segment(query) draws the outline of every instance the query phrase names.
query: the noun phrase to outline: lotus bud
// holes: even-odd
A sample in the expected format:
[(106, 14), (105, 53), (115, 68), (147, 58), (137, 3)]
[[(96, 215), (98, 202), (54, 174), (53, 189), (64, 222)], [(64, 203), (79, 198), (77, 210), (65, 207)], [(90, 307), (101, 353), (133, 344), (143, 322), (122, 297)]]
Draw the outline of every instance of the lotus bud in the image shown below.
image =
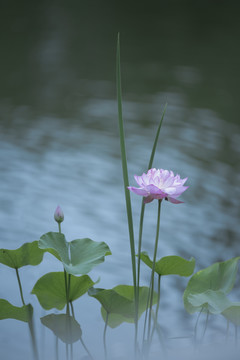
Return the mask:
[(57, 207), (54, 214), (54, 218), (56, 222), (61, 223), (64, 219), (64, 214), (60, 206), (57, 206)]

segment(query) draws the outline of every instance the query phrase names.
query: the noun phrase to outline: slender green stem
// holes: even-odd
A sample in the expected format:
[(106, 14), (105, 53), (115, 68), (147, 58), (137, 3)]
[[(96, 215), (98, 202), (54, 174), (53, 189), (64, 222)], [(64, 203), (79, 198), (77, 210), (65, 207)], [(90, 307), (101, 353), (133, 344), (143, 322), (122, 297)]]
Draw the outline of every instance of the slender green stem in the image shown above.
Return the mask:
[(194, 329), (194, 343), (196, 349), (197, 341), (197, 329), (200, 316), (203, 310), (203, 307), (202, 307), (200, 312), (199, 313), (197, 317), (196, 323)]
[(68, 284), (67, 273), (65, 269), (64, 270), (64, 277), (65, 285), (66, 301), (66, 312), (69, 316), (69, 305), (68, 296), (69, 292), (68, 291)]
[[(64, 277), (65, 285), (66, 301), (66, 312), (69, 316), (70, 313), (69, 308), (69, 300), (70, 288), (70, 284), (71, 276), (69, 273), (67, 278), (67, 273), (64, 267)], [(61, 233), (61, 224), (62, 223), (58, 222), (58, 228), (60, 235)]]
[[(70, 299), (70, 292), (71, 278), (71, 274), (68, 274), (68, 282), (67, 297), (68, 305), (69, 313), (69, 317), (70, 315), (69, 303), (71, 306), (71, 308), (73, 308), (72, 303), (69, 299)], [(70, 348), (71, 360), (73, 360), (73, 344), (71, 341)], [(72, 333), (70, 334), (71, 336), (72, 338)], [(71, 331), (71, 328), (70, 329)]]
[(129, 232), (130, 246), (132, 266), (132, 271), (134, 291), (135, 315), (135, 354), (137, 347), (137, 339), (136, 335), (137, 331), (137, 323), (138, 321), (137, 310), (136, 277), (136, 272), (135, 249), (134, 236), (132, 214), (130, 194), (128, 190), (129, 183), (128, 176), (128, 170), (126, 154), (125, 143), (124, 128), (123, 124), (122, 107), (122, 97), (121, 76), (120, 53), (120, 36), (118, 33), (117, 45), (116, 68), (117, 95), (118, 109), (118, 118), (120, 139), (120, 143), (122, 166), (124, 184), (125, 198), (127, 211), (128, 225)]
[(67, 296), (68, 310), (69, 311), (70, 296), (70, 292), (71, 280), (71, 274), (68, 274), (67, 289)]
[(156, 316), (156, 320), (158, 317), (158, 315), (160, 303), (160, 299), (161, 291), (160, 293), (161, 283), (161, 275), (158, 275), (158, 296), (157, 301)]
[[(80, 337), (80, 341), (82, 345), (87, 353), (89, 357), (89, 358), (93, 360), (93, 357), (85, 344), (82, 338), (83, 337)], [(73, 318), (75, 319), (74, 307), (73, 306), (72, 301), (70, 301), (71, 310)]]
[(235, 346), (237, 349), (238, 341), (238, 328), (236, 324), (235, 326)]
[(206, 319), (204, 328), (201, 340), (201, 343), (203, 341), (206, 331), (208, 323), (209, 317), (209, 311), (207, 311)]
[(59, 360), (58, 343), (58, 336), (56, 336), (55, 346), (56, 360)]
[(154, 287), (154, 280), (155, 266), (157, 253), (159, 234), (160, 224), (160, 220), (161, 204), (162, 200), (158, 200), (158, 206), (157, 225), (156, 234), (154, 251), (152, 267), (151, 276), (151, 285), (150, 300), (149, 309), (148, 328), (148, 336), (147, 338), (149, 343), (151, 326), (152, 308), (153, 301)]
[(143, 223), (144, 215), (145, 205), (143, 199), (142, 201), (140, 217), (139, 232), (138, 253), (138, 257), (137, 268), (137, 286), (139, 289), (140, 279), (140, 265), (141, 261), (140, 257), (141, 253), (142, 241)]
[[(145, 205), (143, 199), (142, 202), (140, 217), (139, 234), (138, 251), (138, 255), (137, 274), (137, 287), (139, 287), (140, 279), (140, 258), (142, 243), (143, 222), (144, 217)], [(162, 116), (160, 120), (160, 122), (157, 129), (155, 138), (151, 154), (150, 159), (148, 164), (148, 168), (149, 170), (152, 166), (154, 158), (158, 140), (162, 124), (165, 113), (166, 112), (167, 104), (165, 104)]]
[(157, 326), (157, 322), (159, 309), (160, 303), (160, 289), (161, 279), (161, 275), (158, 275), (158, 294), (157, 303), (156, 312), (154, 320), (154, 326), (152, 330), (150, 344), (151, 344), (154, 332)]
[[(141, 210), (140, 217), (139, 229), (138, 248), (138, 252), (137, 273), (137, 278), (136, 299), (136, 329), (135, 336), (137, 339), (138, 325), (138, 321), (139, 301), (139, 296), (140, 276), (140, 265), (141, 261), (140, 256), (141, 254), (142, 242), (143, 224), (145, 207), (144, 200), (142, 200)], [(154, 158), (158, 140), (162, 124), (166, 110), (167, 106), (167, 104), (165, 104), (162, 116), (161, 117), (160, 122), (157, 129), (155, 138), (150, 158), (148, 165), (149, 170), (152, 166)], [(146, 320), (147, 310), (145, 316), (144, 329), (143, 338), (144, 340), (145, 334), (146, 324)]]
[[(35, 335), (33, 323), (32, 314), (29, 309), (29, 318), (28, 323), (31, 339), (32, 346), (35, 360), (38, 360), (38, 352), (37, 348)], [(15, 268), (20, 292), (20, 294), (22, 302), (23, 305), (26, 306), (25, 303), (23, 295), (22, 287), (20, 278), (18, 270), (18, 268)], [(30, 306), (32, 305), (27, 305)]]
[(228, 342), (229, 334), (229, 323), (230, 323), (228, 319), (227, 321), (227, 326), (226, 333), (226, 337), (225, 341)]
[(149, 287), (147, 302), (146, 305), (145, 317), (144, 322), (143, 336), (142, 339), (142, 347), (144, 347), (145, 340), (146, 328), (148, 315), (149, 309), (150, 293), (151, 285), (151, 281)]
[(39, 359), (37, 347), (35, 334), (33, 322), (32, 313), (29, 317), (29, 321), (28, 322), (31, 338), (32, 346), (34, 355), (34, 359), (37, 360)]
[[(65, 285), (66, 301), (66, 314), (69, 315), (70, 315), (69, 306), (69, 288), (67, 276), (67, 273), (64, 267), (64, 277)], [(69, 347), (67, 343), (66, 344), (66, 359), (68, 360), (69, 358)], [(58, 222), (58, 228), (60, 235), (61, 233), (61, 224), (62, 223)], [(71, 358), (72, 356), (72, 347), (71, 349)], [(67, 328), (66, 331), (69, 331), (69, 328)]]
[[(90, 352), (84, 342), (81, 336), (80, 340), (82, 344), (82, 345), (91, 359), (93, 359), (93, 358)], [(75, 319), (75, 314), (73, 305), (72, 301), (70, 301), (70, 305), (73, 318)]]
[(81, 343), (87, 353), (91, 360), (92, 359), (93, 360), (94, 359), (90, 352), (86, 346), (81, 336), (80, 341)]
[(142, 241), (143, 223), (145, 206), (143, 199), (142, 201), (141, 212), (140, 216), (139, 233), (138, 249), (137, 268), (137, 277), (136, 296), (136, 323), (135, 340), (135, 344), (137, 343), (138, 329), (138, 321), (139, 303), (139, 295), (140, 277), (140, 270), (141, 258), (140, 260), (141, 255)]
[[(64, 275), (65, 285), (66, 301), (66, 315), (70, 316), (69, 304), (69, 300), (68, 295), (69, 294), (68, 289), (68, 284), (67, 273), (65, 269), (64, 270)], [(69, 345), (70, 344), (66, 343), (66, 359), (68, 360), (69, 358)], [(66, 331), (67, 333), (69, 332), (69, 328), (67, 325)], [(72, 355), (72, 352), (71, 353)]]
[(70, 301), (70, 305), (73, 318), (75, 319), (75, 315), (74, 308), (72, 302), (73, 301)]
[(18, 269), (19, 268), (14, 269), (16, 270), (16, 274), (18, 282), (20, 293), (21, 299), (24, 306), (25, 304), (25, 303), (23, 295), (22, 287), (19, 274)]
[(106, 337), (106, 333), (108, 322), (108, 318), (109, 314), (107, 311), (106, 316), (106, 318), (105, 323), (103, 337), (104, 348), (105, 356), (105, 360), (107, 360), (107, 352)]
[(69, 358), (69, 350), (67, 342), (66, 344), (66, 359), (68, 360)]
[(70, 343), (70, 350), (71, 360), (73, 360), (73, 343)]

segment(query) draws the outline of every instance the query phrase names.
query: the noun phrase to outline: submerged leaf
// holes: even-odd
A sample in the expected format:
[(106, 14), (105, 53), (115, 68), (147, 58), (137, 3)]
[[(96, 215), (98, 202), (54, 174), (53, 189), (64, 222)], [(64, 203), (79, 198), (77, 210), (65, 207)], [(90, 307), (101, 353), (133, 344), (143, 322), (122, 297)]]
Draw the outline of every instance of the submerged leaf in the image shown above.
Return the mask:
[[(163, 276), (164, 275), (170, 275), (189, 276), (193, 273), (195, 266), (195, 260), (196, 259), (192, 258), (188, 261), (181, 257), (177, 256), (167, 256), (162, 258), (158, 261), (156, 261), (155, 268), (155, 272), (159, 275)], [(152, 265), (153, 263), (146, 252), (142, 252), (140, 256), (141, 260), (148, 266), (152, 269)]]
[(0, 320), (7, 319), (13, 319), (25, 322), (29, 322), (31, 318), (33, 313), (33, 309), (31, 305), (32, 304), (25, 305), (21, 307), (17, 307), (13, 305), (6, 300), (4, 299), (0, 299)]
[(78, 322), (72, 317), (66, 314), (51, 314), (41, 318), (41, 321), (43, 325), (47, 327), (59, 338), (65, 343), (67, 344), (71, 344), (81, 339), (82, 333), (81, 327), (80, 326)]
[(195, 307), (207, 307), (208, 311), (212, 314), (219, 314), (226, 309), (231, 305), (231, 302), (227, 297), (225, 293), (219, 290), (220, 291), (214, 291), (210, 289), (206, 291), (198, 294), (189, 294), (188, 299), (189, 302)]
[(240, 302), (235, 302), (237, 303), (231, 303), (231, 306), (230, 306), (222, 312), (222, 314), (226, 319), (230, 321), (234, 324), (238, 326), (240, 326)]
[[(134, 295), (134, 287), (126, 285), (119, 285), (111, 289), (107, 290), (103, 289), (97, 289), (91, 288), (88, 292), (89, 295), (96, 298), (102, 305), (101, 312), (104, 321), (106, 321), (106, 315), (108, 312), (108, 325), (113, 328), (118, 327), (122, 322), (134, 323), (135, 316)], [(139, 318), (146, 309), (147, 307), (147, 302), (149, 291), (149, 287), (139, 287), (139, 305), (138, 314)], [(153, 306), (157, 301), (157, 295), (154, 291)]]
[(13, 250), (4, 249), (0, 249), (0, 263), (1, 263), (12, 268), (16, 269), (20, 268), (24, 266), (31, 265), (35, 266), (41, 263), (44, 253), (44, 251), (39, 248), (38, 245), (38, 241), (34, 241), (32, 242), (23, 244), (20, 248)]
[(226, 295), (231, 291), (235, 282), (240, 256), (223, 262), (219, 262), (214, 264), (209, 267), (198, 272), (191, 277), (186, 288), (183, 296), (185, 309), (190, 313), (203, 310), (212, 313), (220, 313), (230, 306), (231, 302), (227, 299)]
[[(39, 279), (34, 286), (32, 293), (36, 295), (40, 304), (44, 309), (49, 310), (55, 308), (61, 310), (63, 309), (67, 302), (66, 299), (65, 278), (63, 272), (52, 272), (46, 274)], [(69, 297), (69, 301), (73, 301), (77, 299), (87, 292), (89, 288), (95, 284), (88, 275), (84, 275), (80, 277), (71, 276), (70, 290)]]
[(100, 263), (104, 261), (104, 257), (112, 254), (107, 244), (103, 242), (96, 242), (88, 238), (74, 240), (70, 242), (67, 242), (64, 235), (59, 233), (53, 232), (49, 232), (41, 237), (39, 241), (39, 247), (51, 253), (58, 258), (62, 262), (65, 269), (68, 273), (73, 275), (86, 274), (91, 271), (93, 267)]

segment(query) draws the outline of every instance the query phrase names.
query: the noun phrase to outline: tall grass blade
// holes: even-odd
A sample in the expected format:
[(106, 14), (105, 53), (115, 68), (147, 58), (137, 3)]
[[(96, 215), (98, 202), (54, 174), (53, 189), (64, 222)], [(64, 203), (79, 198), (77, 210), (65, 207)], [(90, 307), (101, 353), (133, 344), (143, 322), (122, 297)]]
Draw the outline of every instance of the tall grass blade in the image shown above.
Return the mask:
[(161, 128), (164, 117), (167, 107), (167, 102), (164, 107), (163, 113), (159, 123), (155, 138), (151, 154), (148, 166), (148, 168), (149, 170), (152, 166), (155, 154), (157, 144)]
[[(139, 234), (138, 245), (138, 253), (137, 272), (137, 302), (136, 300), (137, 305), (137, 309), (136, 311), (138, 316), (138, 299), (139, 295), (138, 292), (140, 280), (140, 257), (142, 246), (142, 239), (143, 223), (144, 217), (145, 205), (143, 199), (142, 202), (140, 216)], [(150, 158), (148, 165), (149, 170), (152, 166), (155, 154), (158, 141), (161, 128), (164, 117), (167, 107), (167, 103), (166, 103), (158, 126), (153, 146)]]
[(120, 144), (121, 154), (122, 166), (124, 185), (125, 197), (127, 213), (129, 234), (132, 268), (133, 283), (134, 289), (135, 316), (135, 357), (137, 352), (137, 335), (138, 313), (137, 306), (136, 273), (135, 248), (133, 227), (132, 212), (131, 204), (130, 193), (127, 188), (129, 184), (127, 162), (125, 146), (125, 141), (123, 121), (122, 110), (122, 101), (121, 78), (120, 53), (120, 36), (118, 33), (117, 46), (116, 71), (117, 94), (118, 110), (118, 118), (120, 138)]
[[(142, 237), (143, 223), (144, 217), (145, 205), (143, 199), (142, 202), (141, 210), (140, 215), (139, 236), (138, 247), (138, 255), (137, 274), (137, 287), (139, 287), (140, 275), (140, 258), (142, 243)], [(155, 154), (159, 136), (162, 124), (166, 110), (167, 106), (167, 104), (165, 104), (162, 116), (161, 117), (157, 130), (153, 146), (150, 158), (148, 165), (148, 169), (150, 169), (152, 166)]]
[(117, 48), (116, 74), (117, 86), (117, 90), (118, 112), (119, 131), (120, 135), (120, 145), (121, 153), (122, 167), (124, 184), (125, 196), (127, 212), (128, 224), (130, 244), (131, 254), (133, 279), (134, 291), (136, 294), (136, 271), (135, 252), (134, 235), (133, 228), (132, 211), (131, 204), (130, 193), (127, 188), (129, 186), (128, 173), (126, 153), (125, 146), (125, 141), (123, 121), (122, 111), (121, 78), (120, 55), (120, 36), (118, 33)]

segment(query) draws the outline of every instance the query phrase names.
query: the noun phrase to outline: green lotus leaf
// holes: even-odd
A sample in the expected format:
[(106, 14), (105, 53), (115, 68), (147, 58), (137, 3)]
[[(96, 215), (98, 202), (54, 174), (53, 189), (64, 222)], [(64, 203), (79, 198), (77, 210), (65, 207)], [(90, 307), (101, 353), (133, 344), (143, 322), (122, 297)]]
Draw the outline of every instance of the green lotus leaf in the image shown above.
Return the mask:
[[(53, 308), (57, 309), (62, 310), (66, 304), (66, 296), (65, 281), (64, 272), (52, 272), (46, 274), (39, 279), (34, 286), (32, 293), (36, 295), (40, 304), (44, 309), (49, 310)], [(77, 299), (87, 292), (89, 288), (90, 288), (95, 284), (88, 275), (84, 275), (80, 277), (78, 277), (71, 275), (70, 291), (69, 296), (69, 301), (73, 301)]]
[(51, 253), (55, 256), (60, 260), (61, 260), (65, 269), (68, 273), (73, 275), (86, 274), (91, 271), (93, 267), (104, 261), (104, 257), (111, 254), (110, 250), (106, 243), (102, 242), (96, 242), (92, 240), (87, 238), (74, 240), (70, 242), (67, 242), (63, 234), (53, 232), (49, 232), (41, 237), (39, 241), (39, 247)]
[[(134, 297), (134, 287), (127, 285), (119, 285), (110, 290), (103, 289), (97, 289), (91, 288), (88, 292), (89, 295), (96, 298), (102, 305), (101, 312), (104, 321), (106, 321), (106, 316), (108, 312), (108, 325), (112, 328), (119, 326), (122, 322), (134, 323), (135, 314)], [(139, 287), (139, 303), (138, 316), (139, 318), (146, 309), (147, 308), (147, 304), (149, 289), (148, 287)], [(153, 301), (153, 306), (157, 301), (157, 293), (154, 292)]]
[(32, 304), (25, 305), (21, 307), (17, 307), (13, 305), (6, 300), (4, 299), (0, 299), (0, 320), (7, 319), (13, 319), (25, 322), (29, 322), (31, 318), (33, 313), (33, 309), (31, 305)]
[(97, 299), (108, 313), (113, 313), (123, 315), (127, 317), (131, 317), (134, 312), (134, 306), (133, 301), (119, 294), (113, 289), (97, 289), (91, 288), (88, 292), (89, 295)]
[(16, 269), (20, 268), (24, 266), (31, 265), (35, 266), (41, 263), (44, 253), (44, 251), (39, 248), (38, 245), (38, 241), (33, 241), (35, 242), (27, 243), (23, 244), (20, 248), (13, 250), (4, 249), (0, 249), (0, 263), (1, 263), (12, 268)]
[(235, 283), (238, 266), (238, 261), (240, 257), (235, 257), (235, 258), (222, 262), (215, 263), (209, 267), (198, 272), (191, 277), (186, 288), (183, 296), (185, 309), (190, 313), (203, 310), (204, 312), (208, 311), (211, 313), (220, 313), (229, 307), (231, 303), (226, 296), (232, 289)]
[[(159, 275), (163, 276), (164, 275), (175, 275), (184, 276), (186, 277), (192, 275), (193, 272), (195, 267), (195, 260), (196, 259), (192, 258), (188, 261), (181, 257), (177, 256), (166, 256), (155, 262), (155, 272)], [(148, 266), (152, 269), (152, 265), (153, 263), (146, 252), (142, 252), (140, 256), (140, 259)]]
[(51, 314), (41, 318), (41, 320), (42, 324), (48, 328), (59, 338), (65, 343), (67, 344), (71, 344), (81, 339), (82, 333), (82, 332), (81, 328), (78, 322), (72, 317), (66, 314)]

